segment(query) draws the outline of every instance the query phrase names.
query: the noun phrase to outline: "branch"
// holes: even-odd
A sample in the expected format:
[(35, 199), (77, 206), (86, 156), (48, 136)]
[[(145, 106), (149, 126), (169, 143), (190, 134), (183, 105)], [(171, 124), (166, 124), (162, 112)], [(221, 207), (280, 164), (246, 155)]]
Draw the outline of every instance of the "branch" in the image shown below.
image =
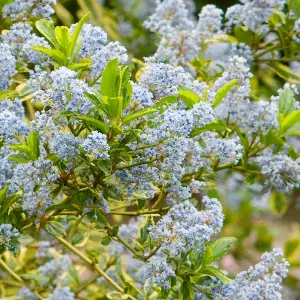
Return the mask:
[[(21, 284), (25, 286), (26, 287), (31, 290), (31, 289), (27, 287), (27, 286), (20, 276), (15, 273), (0, 257), (0, 265), (15, 279)], [(36, 292), (35, 291), (31, 291), (41, 300), (44, 300), (44, 298)]]
[(111, 278), (101, 269), (89, 258), (84, 254), (77, 249), (63, 238), (58, 236), (56, 236), (48, 232), (50, 234), (61, 243), (71, 251), (82, 259), (87, 265), (93, 269), (100, 275), (106, 279), (109, 284), (113, 286), (116, 290), (122, 293), (124, 293), (124, 290)]

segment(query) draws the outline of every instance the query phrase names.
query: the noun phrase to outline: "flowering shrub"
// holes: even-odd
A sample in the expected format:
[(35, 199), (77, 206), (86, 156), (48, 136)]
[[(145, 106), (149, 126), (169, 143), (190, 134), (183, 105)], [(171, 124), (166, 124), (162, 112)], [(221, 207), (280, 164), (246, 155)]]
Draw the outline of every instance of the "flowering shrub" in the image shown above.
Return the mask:
[[(213, 193), (229, 179), (235, 181), (236, 176), (250, 189), (255, 189), (270, 200), (273, 210), (280, 215), (286, 208), (289, 197), (300, 186), (300, 158), (297, 138), (300, 134), (300, 109), (296, 84), (300, 82), (300, 76), (285, 63), (299, 60), (299, 24), (300, 6), (292, 1), (242, 0), (224, 12), (213, 5), (204, 6), (197, 21), (193, 16), (190, 1), (176, 0), (157, 1), (143, 25), (158, 35), (159, 44), (153, 56), (145, 58), (141, 68), (133, 76), (126, 48), (116, 41), (111, 41), (104, 30), (88, 23), (88, 13), (72, 26), (55, 26), (52, 20), (54, 0), (10, 1), (5, 0), (1, 3), (0, 72), (0, 273), (3, 299), (254, 299), (282, 299), (282, 280), (287, 277), (289, 264), (280, 248), (262, 254), (260, 262), (246, 271), (230, 275), (219, 263), (238, 240), (222, 234), (224, 215), (221, 204)], [(260, 72), (271, 72), (282, 85), (273, 97), (265, 98), (254, 86)], [(288, 255), (295, 251), (299, 243), (289, 245)]]

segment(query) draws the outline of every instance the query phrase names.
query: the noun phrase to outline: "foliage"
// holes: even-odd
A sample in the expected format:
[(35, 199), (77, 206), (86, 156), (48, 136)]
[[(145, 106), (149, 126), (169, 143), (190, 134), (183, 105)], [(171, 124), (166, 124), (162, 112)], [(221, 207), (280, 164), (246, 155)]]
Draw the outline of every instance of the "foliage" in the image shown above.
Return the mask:
[[(244, 0), (224, 12), (213, 5), (205, 5), (196, 19), (191, 1), (178, 0), (150, 1), (134, 1), (115, 3), (114, 10), (96, 1), (78, 1), (80, 20), (72, 25), (75, 19), (61, 3), (53, 1), (15, 1), (1, 1), (0, 73), (0, 267), (4, 272), (0, 276), (1, 298), (9, 299), (282, 299), (283, 279), (288, 287), (298, 290), (296, 280), (287, 270), (299, 267), (299, 236), (288, 236), (284, 250), (272, 247), (275, 234), (262, 224), (269, 219), (278, 220), (288, 214), (295, 204), (300, 182), (300, 158), (299, 154), (300, 112), (297, 87), (300, 77), (295, 67), (300, 55), (299, 7), (296, 2), (283, 0), (261, 1)], [(223, 270), (227, 259), (234, 256), (237, 261), (245, 259), (249, 253), (261, 254), (261, 261), (246, 271), (236, 272)], [(139, 60), (144, 52), (134, 43), (147, 44), (155, 34), (158, 45), (150, 57)], [(127, 51), (118, 39), (127, 46), (135, 66), (129, 63)], [(131, 20), (131, 37), (124, 32), (129, 26), (125, 19)], [(65, 26), (54, 25), (57, 17)], [(122, 12), (122, 19), (116, 20), (116, 12)]]

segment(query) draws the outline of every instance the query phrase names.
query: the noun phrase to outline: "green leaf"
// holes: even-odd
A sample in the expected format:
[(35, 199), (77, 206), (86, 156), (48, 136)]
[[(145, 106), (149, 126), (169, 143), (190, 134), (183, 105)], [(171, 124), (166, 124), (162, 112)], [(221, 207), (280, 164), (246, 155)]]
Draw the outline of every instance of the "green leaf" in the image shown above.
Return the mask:
[(117, 96), (116, 83), (116, 81), (119, 75), (118, 63), (118, 59), (112, 59), (106, 66), (104, 70), (102, 75), (101, 86), (101, 92), (102, 96), (107, 96), (108, 98), (112, 98)]
[(67, 52), (69, 48), (70, 38), (70, 29), (65, 26), (59, 26), (55, 27), (55, 36), (57, 41), (63, 50), (63, 51), (67, 56)]
[(61, 51), (56, 49), (52, 49), (46, 48), (42, 46), (33, 46), (32, 49), (42, 53), (45, 54), (50, 57), (56, 61), (60, 64), (65, 66), (67, 58), (65, 56)]
[(12, 154), (8, 156), (8, 160), (15, 161), (19, 163), (27, 163), (31, 160), (30, 159), (27, 155), (21, 154)]
[(246, 43), (247, 45), (251, 46), (255, 35), (251, 30), (246, 30), (244, 27), (236, 26), (234, 28), (234, 33), (240, 43), (241, 42)]
[(190, 300), (194, 299), (194, 289), (192, 283), (188, 281), (184, 281), (181, 286), (180, 290), (179, 291), (179, 299), (182, 300)]
[(5, 198), (7, 191), (9, 187), (9, 185), (6, 186), (2, 189), (0, 191), (0, 206), (2, 202)]
[(237, 239), (233, 237), (223, 237), (225, 238), (221, 238), (215, 241), (211, 244), (212, 250), (212, 257), (213, 261), (219, 260), (220, 259), (228, 252), (230, 247), (232, 243), (236, 241)]
[(202, 270), (202, 274), (204, 274), (212, 276), (218, 278), (222, 281), (223, 284), (229, 284), (231, 280), (230, 279), (230, 278), (225, 275), (222, 271), (215, 267), (211, 266), (207, 266)]
[(129, 123), (134, 120), (138, 118), (146, 115), (151, 114), (157, 111), (156, 109), (152, 108), (144, 108), (146, 109), (142, 109), (132, 114), (127, 116), (123, 119), (123, 123)]
[(81, 231), (77, 233), (76, 233), (72, 239), (71, 242), (71, 244), (75, 246), (75, 245), (79, 247), (83, 247), (86, 242), (88, 241), (89, 236), (88, 232), (85, 232)]
[(166, 96), (162, 98), (157, 102), (154, 104), (153, 108), (159, 109), (166, 105), (167, 106), (176, 102), (177, 98), (177, 96), (169, 95), (170, 96)]
[(68, 269), (69, 273), (74, 280), (75, 280), (78, 285), (80, 284), (80, 280), (78, 272), (74, 266), (72, 265), (70, 265)]
[(300, 239), (289, 239), (285, 244), (284, 249), (285, 257), (288, 259), (293, 256), (293, 254), (297, 251), (300, 246)]
[(21, 144), (14, 144), (10, 146), (8, 146), (9, 149), (17, 151), (24, 152), (30, 155), (31, 151), (31, 150), (30, 146)]
[(51, 211), (58, 210), (68, 209), (69, 210), (77, 210), (75, 206), (71, 204), (66, 203), (63, 203), (59, 204), (55, 204), (48, 207), (47, 208), (45, 211), (47, 213)]
[(238, 83), (238, 81), (239, 80), (235, 79), (224, 85), (218, 90), (215, 98), (212, 104), (212, 107), (215, 108), (220, 104), (224, 97), (228, 94), (232, 87)]
[(54, 26), (53, 23), (47, 20), (43, 19), (36, 21), (36, 27), (40, 32), (43, 35), (52, 43), (55, 48), (59, 49), (59, 44), (56, 39)]
[(60, 223), (56, 221), (51, 221), (46, 224), (46, 229), (51, 235), (64, 237), (65, 236), (66, 236), (65, 230), (61, 223)]
[(291, 3), (291, 7), (293, 11), (297, 17), (298, 18), (300, 18), (300, 0), (293, 0), (289, 2)]
[(92, 63), (92, 61), (88, 60), (90, 61), (76, 63), (72, 64), (70, 64), (69, 63), (68, 68), (72, 70), (77, 71), (81, 70), (82, 71), (86, 71), (90, 70), (89, 66), (90, 67)]
[(25, 280), (32, 280), (40, 283), (44, 282), (48, 282), (50, 278), (43, 275), (39, 273), (40, 274), (22, 274), (21, 277)]
[(279, 98), (278, 104), (279, 112), (283, 114), (284, 118), (294, 110), (294, 104), (295, 100), (294, 99), (294, 95), (293, 91), (289, 88), (285, 89), (284, 89)]
[(113, 237), (117, 236), (119, 230), (119, 226), (118, 225), (114, 225), (111, 229), (111, 234)]
[(274, 145), (272, 144), (279, 145), (284, 145), (284, 143), (282, 139), (280, 137), (275, 131), (274, 129), (270, 129), (267, 133), (267, 134), (263, 136), (263, 143), (268, 146), (269, 145)]
[(77, 41), (78, 43), (78, 38), (84, 24), (88, 18), (90, 14), (91, 13), (88, 13), (84, 15), (77, 24), (75, 29), (72, 34), (69, 48), (69, 52), (68, 53), (70, 58), (74, 59), (76, 53), (74, 51)]
[(106, 107), (110, 115), (111, 116), (116, 118), (121, 116), (122, 112), (123, 104), (123, 98), (122, 96), (110, 98), (108, 98), (105, 96), (101, 98)]
[(102, 238), (101, 243), (101, 244), (107, 246), (105, 245), (109, 245), (112, 241), (112, 238), (110, 236), (106, 236)]
[(293, 72), (289, 67), (278, 62), (270, 62), (269, 65), (272, 70), (280, 77), (292, 83), (300, 84), (300, 74)]
[(78, 115), (71, 115), (73, 114), (69, 115), (75, 118), (83, 121), (90, 125), (93, 129), (96, 129), (103, 133), (107, 134), (109, 131), (109, 127), (105, 122), (92, 118), (84, 116)]
[(288, 129), (285, 131), (283, 135), (286, 136), (299, 136), (300, 134), (300, 119), (299, 122), (293, 125)]
[(192, 249), (189, 254), (189, 258), (193, 266), (194, 264), (195, 268), (197, 268), (201, 265), (202, 261), (203, 253), (199, 251), (196, 249)]
[(296, 110), (285, 117), (282, 122), (282, 127), (283, 133), (284, 133), (297, 123), (300, 123), (300, 110)]
[(14, 90), (6, 90), (8, 91), (4, 90), (6, 91), (1, 90), (0, 93), (0, 101), (5, 99), (8, 98), (12, 98), (18, 95), (18, 92)]
[(6, 5), (7, 5), (13, 2), (15, 0), (0, 0), (0, 9)]
[(288, 201), (286, 197), (283, 193), (276, 191), (274, 191), (271, 195), (269, 199), (269, 203), (271, 211), (276, 215), (278, 216), (282, 216), (287, 211), (288, 205)]
[(216, 132), (223, 131), (230, 131), (230, 130), (224, 122), (220, 119), (216, 119), (216, 121), (206, 125), (202, 127), (197, 129), (197, 128), (193, 130), (192, 131), (190, 135), (192, 137), (194, 137), (204, 132), (209, 131), (218, 131)]
[(40, 151), (39, 142), (40, 140), (39, 133), (34, 131), (30, 133), (29, 139), (31, 151), (31, 156), (32, 160), (36, 160), (38, 159), (40, 155)]
[(190, 108), (192, 108), (194, 104), (195, 104), (201, 101), (201, 98), (194, 92), (190, 89), (184, 86), (179, 86), (178, 93), (179, 96), (186, 105)]

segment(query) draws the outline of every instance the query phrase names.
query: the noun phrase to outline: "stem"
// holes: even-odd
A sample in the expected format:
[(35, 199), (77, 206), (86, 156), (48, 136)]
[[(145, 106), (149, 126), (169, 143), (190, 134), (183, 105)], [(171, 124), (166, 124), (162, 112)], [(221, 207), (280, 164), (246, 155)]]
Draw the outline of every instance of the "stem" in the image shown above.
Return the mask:
[[(138, 255), (134, 248), (125, 240), (118, 234), (116, 235), (115, 236), (121, 244), (122, 244), (135, 255)], [(109, 230), (110, 232), (112, 229), (112, 227), (108, 224), (107, 223), (107, 227)]]
[(280, 47), (280, 44), (274, 44), (267, 48), (263, 51), (254, 56), (255, 60), (256, 59), (266, 54), (271, 51), (276, 49), (276, 48)]
[[(18, 282), (26, 287), (31, 290), (31, 289), (27, 287), (25, 283), (20, 276), (15, 273), (0, 257), (0, 264), (12, 277), (18, 281)], [(40, 300), (44, 300), (44, 298), (37, 293), (38, 292), (32, 291)]]
[(157, 246), (159, 247), (155, 247), (157, 248), (155, 249), (151, 252), (150, 252), (148, 256), (145, 257), (145, 261), (146, 261), (150, 258), (155, 255), (158, 250), (160, 249), (161, 245)]
[(116, 290), (122, 293), (124, 293), (124, 290), (111, 278), (101, 269), (95, 264), (94, 265), (93, 261), (84, 254), (82, 253), (72, 245), (63, 238), (58, 236), (56, 236), (48, 232), (50, 234), (66, 247), (71, 251), (78, 256), (88, 265), (93, 269), (100, 275), (106, 279), (109, 284), (113, 286)]
[(18, 281), (18, 282), (23, 283), (23, 280), (7, 265), (6, 264), (0, 257), (0, 264), (12, 277)]
[(136, 216), (143, 215), (156, 214), (162, 212), (168, 211), (169, 209), (169, 207), (164, 207), (166, 208), (150, 210), (146, 211), (132, 212), (117, 212), (113, 211), (108, 214), (115, 215), (121, 215)]
[(119, 167), (115, 167), (115, 170), (120, 170), (133, 167), (146, 164), (149, 164), (155, 161), (156, 160), (158, 159), (154, 159), (147, 161), (139, 162), (129, 165), (121, 166)]
[[(81, 285), (75, 292), (76, 295), (80, 293), (82, 291), (88, 286), (91, 284), (99, 277), (98, 274), (92, 276)], [(117, 259), (116, 258), (114, 259), (110, 262), (108, 263), (104, 269), (104, 271), (107, 271), (114, 263), (115, 265), (115, 263)]]

